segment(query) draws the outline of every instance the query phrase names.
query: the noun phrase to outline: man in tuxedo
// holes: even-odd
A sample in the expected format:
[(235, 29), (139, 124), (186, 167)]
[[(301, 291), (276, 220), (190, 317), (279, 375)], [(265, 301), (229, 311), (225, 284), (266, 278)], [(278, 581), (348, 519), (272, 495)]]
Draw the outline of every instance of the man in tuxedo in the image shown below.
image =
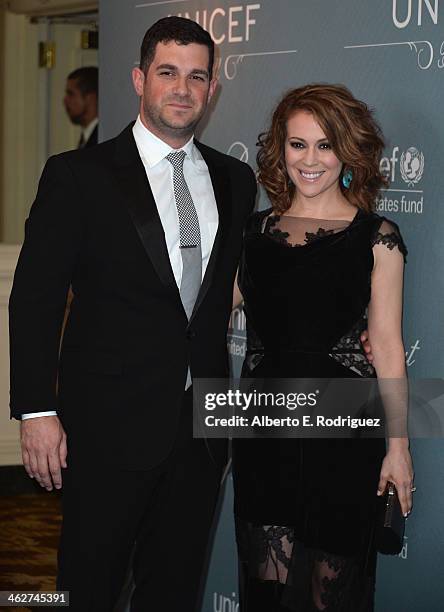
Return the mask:
[[(131, 602), (133, 612), (196, 612), (210, 529), (226, 460), (225, 441), (192, 439), (192, 378), (225, 378), (228, 374), (226, 336), (231, 308), (233, 282), (240, 252), (244, 222), (255, 204), (256, 182), (252, 170), (245, 164), (205, 146), (192, 137), (217, 86), (213, 73), (214, 45), (208, 33), (189, 19), (168, 17), (150, 27), (142, 43), (140, 66), (131, 73), (140, 104), (140, 117), (115, 138), (91, 148), (61, 154), (48, 159), (29, 218), (10, 300), (11, 368), (11, 415), (21, 420), (23, 459), (27, 472), (49, 491), (63, 486), (63, 522), (59, 552), (58, 588), (70, 591), (71, 611), (110, 612), (117, 598), (134, 544), (133, 574), (136, 587)], [(60, 334), (68, 289), (71, 284), (74, 296), (59, 355)]]
[(98, 71), (97, 67), (82, 67), (75, 70), (68, 75), (65, 90), (64, 103), (65, 109), (72, 123), (81, 127), (81, 136), (78, 144), (78, 148), (83, 148), (93, 146), (98, 143)]

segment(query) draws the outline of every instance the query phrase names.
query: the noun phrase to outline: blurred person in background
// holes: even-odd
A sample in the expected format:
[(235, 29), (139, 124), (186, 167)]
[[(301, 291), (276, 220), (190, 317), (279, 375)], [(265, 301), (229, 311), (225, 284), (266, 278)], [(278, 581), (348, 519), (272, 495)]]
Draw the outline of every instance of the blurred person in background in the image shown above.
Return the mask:
[(68, 75), (67, 80), (64, 100), (63, 100), (66, 111), (72, 123), (81, 127), (81, 134), (77, 149), (95, 146), (98, 142), (98, 71), (97, 67), (83, 67), (73, 71)]

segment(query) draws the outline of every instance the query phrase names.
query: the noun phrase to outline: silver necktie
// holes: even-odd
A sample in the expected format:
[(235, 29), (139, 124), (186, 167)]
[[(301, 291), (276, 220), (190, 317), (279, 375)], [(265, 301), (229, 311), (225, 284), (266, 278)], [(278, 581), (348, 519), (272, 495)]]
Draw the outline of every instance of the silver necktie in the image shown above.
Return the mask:
[[(200, 289), (202, 277), (202, 264), (201, 241), (199, 222), (194, 203), (184, 176), (183, 169), (184, 160), (186, 155), (183, 150), (171, 152), (166, 158), (173, 165), (173, 184), (175, 200), (179, 219), (180, 239), (180, 247), (183, 266), (181, 282), (179, 290), (181, 299), (188, 319), (190, 319)], [(186, 390), (191, 384), (190, 370), (188, 369), (186, 385)]]

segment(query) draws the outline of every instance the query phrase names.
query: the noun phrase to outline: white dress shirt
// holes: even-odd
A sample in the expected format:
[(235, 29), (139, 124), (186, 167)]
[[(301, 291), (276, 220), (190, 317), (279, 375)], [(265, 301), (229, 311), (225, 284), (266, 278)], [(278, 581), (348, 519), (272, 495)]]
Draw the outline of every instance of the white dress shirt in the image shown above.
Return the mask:
[[(149, 131), (143, 124), (139, 115), (133, 127), (133, 135), (150, 184), (164, 232), (169, 257), (177, 286), (180, 288), (182, 273), (182, 259), (180, 251), (180, 230), (177, 209), (175, 205), (173, 185), (173, 166), (165, 157), (174, 149), (169, 145)], [(202, 261), (202, 279), (207, 267), (218, 226), (218, 212), (212, 184), (207, 165), (194, 143), (194, 136), (182, 147), (186, 154), (183, 168), (184, 176), (193, 200), (199, 221), (201, 239)], [(22, 414), (22, 419), (56, 415), (55, 411)]]
[[(180, 251), (180, 232), (178, 215), (174, 200), (173, 181), (173, 166), (165, 157), (174, 149), (149, 131), (143, 124), (139, 116), (133, 128), (133, 135), (151, 187), (164, 232), (169, 256), (176, 283), (180, 287), (182, 272), (182, 259)], [(195, 145), (192, 138), (181, 148), (186, 154), (183, 168), (184, 176), (193, 200), (199, 221), (201, 237), (202, 261), (202, 279), (205, 272), (210, 256), (218, 226), (218, 213), (212, 184), (207, 166), (201, 154)]]
[(84, 128), (80, 131), (83, 137), (84, 146), (86, 144), (99, 122), (99, 121), (98, 117), (96, 117)]

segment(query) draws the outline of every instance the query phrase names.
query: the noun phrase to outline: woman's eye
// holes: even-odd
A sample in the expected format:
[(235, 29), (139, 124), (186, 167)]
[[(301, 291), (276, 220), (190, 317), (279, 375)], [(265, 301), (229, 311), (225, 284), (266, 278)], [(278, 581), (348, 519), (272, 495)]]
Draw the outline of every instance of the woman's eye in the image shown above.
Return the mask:
[(292, 148), (300, 149), (304, 147), (303, 143), (299, 142), (291, 142), (290, 144)]
[(331, 145), (328, 143), (322, 143), (320, 146), (321, 149), (327, 150), (331, 150)]

